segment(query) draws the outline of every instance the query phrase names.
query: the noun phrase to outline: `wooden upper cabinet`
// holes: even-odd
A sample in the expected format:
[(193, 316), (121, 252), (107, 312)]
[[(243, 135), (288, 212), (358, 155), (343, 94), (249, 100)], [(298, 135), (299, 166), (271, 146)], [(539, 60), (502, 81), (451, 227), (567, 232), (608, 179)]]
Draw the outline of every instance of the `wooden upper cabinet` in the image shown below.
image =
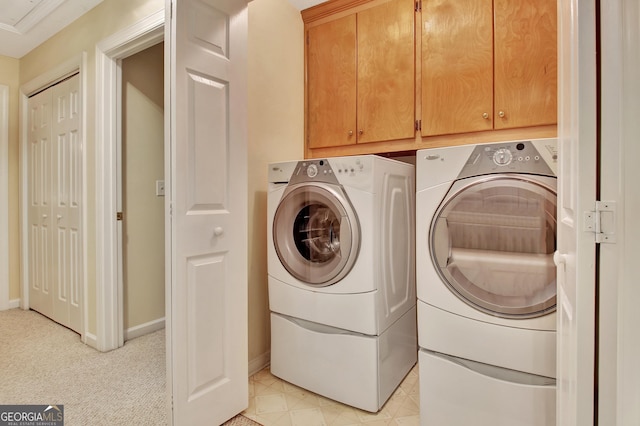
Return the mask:
[(328, 5), (337, 4), (339, 12), (334, 20), (331, 16), (311, 22), (305, 21), (307, 38), (306, 59), (307, 147), (311, 149), (411, 138), (415, 137), (415, 67), (414, 0), (391, 0), (389, 1), (358, 2), (360, 7), (346, 14), (341, 6), (344, 2), (329, 2)]
[(493, 9), (491, 0), (423, 0), (422, 23), (422, 135), (427, 136), (488, 130), (493, 129)]
[(307, 135), (309, 147), (317, 148), (353, 144), (356, 140), (356, 15), (350, 15), (345, 17), (310, 28), (307, 32)]
[(464, 0), (423, 0), (422, 27), (422, 136), (430, 136), (555, 124), (557, 120), (556, 93), (556, 0)]
[(413, 0), (393, 0), (357, 13), (358, 37), (358, 101), (357, 105), (358, 143), (410, 138), (415, 137), (415, 44), (414, 27), (415, 13)]
[(553, 124), (557, 122), (557, 8), (556, 0), (495, 0), (495, 107), (497, 115), (494, 126), (497, 129)]

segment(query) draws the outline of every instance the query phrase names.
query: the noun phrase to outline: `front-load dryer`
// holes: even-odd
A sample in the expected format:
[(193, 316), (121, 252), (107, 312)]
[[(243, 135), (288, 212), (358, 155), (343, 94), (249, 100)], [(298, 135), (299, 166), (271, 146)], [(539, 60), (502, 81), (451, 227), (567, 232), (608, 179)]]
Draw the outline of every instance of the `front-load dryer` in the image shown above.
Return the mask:
[(419, 354), (420, 368), (422, 425), (436, 425), (447, 417), (449, 425), (468, 424), (472, 418), (475, 425), (495, 424), (506, 421), (510, 424), (541, 425), (555, 417), (556, 337), (556, 272), (553, 256), (556, 246), (556, 197), (557, 143), (555, 139), (539, 139), (419, 150), (416, 159), (416, 238)]
[(269, 165), (268, 218), (268, 280), (271, 317), (271, 370), (274, 375), (314, 392), (368, 411), (378, 411), (417, 360), (415, 269), (415, 205), (414, 166), (403, 162), (371, 155), (275, 163)]

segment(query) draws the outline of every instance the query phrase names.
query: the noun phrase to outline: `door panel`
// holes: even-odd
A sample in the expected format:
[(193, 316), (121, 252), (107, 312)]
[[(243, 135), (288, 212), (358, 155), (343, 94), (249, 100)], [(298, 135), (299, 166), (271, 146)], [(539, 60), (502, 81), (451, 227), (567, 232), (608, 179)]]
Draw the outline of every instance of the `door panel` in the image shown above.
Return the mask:
[(28, 132), (28, 145), (27, 149), (28, 163), (28, 209), (29, 299), (30, 307), (47, 316), (53, 316), (52, 291), (52, 277), (49, 273), (51, 265), (51, 229), (50, 225), (51, 205), (50, 174), (51, 124), (52, 101), (50, 92), (44, 91), (29, 99)]
[(247, 305), (246, 76), (246, 42), (247, 20), (246, 3), (242, 0), (187, 0), (167, 3), (167, 67), (165, 74), (170, 80), (169, 98), (164, 104), (170, 106), (170, 129), (166, 133), (168, 138), (170, 180), (168, 201), (171, 214), (167, 245), (170, 251), (171, 296), (169, 309), (168, 382), (173, 394), (173, 424), (220, 424), (246, 408), (248, 401)]
[(596, 196), (596, 136), (597, 132), (596, 95), (596, 50), (595, 2), (575, 0), (563, 0), (558, 5), (559, 21), (559, 103), (558, 137), (559, 157), (558, 192), (558, 250), (555, 256), (557, 266), (558, 286), (557, 308), (558, 312), (557, 385), (557, 424), (567, 426), (595, 424), (594, 414), (595, 334), (595, 274), (596, 255), (594, 234), (585, 232), (582, 213), (594, 209)]
[(29, 99), (28, 134), (28, 188), (29, 252), (30, 307), (71, 329), (80, 332), (82, 316), (81, 301), (81, 280), (83, 275), (81, 225), (82, 189), (82, 142), (80, 136), (80, 110), (79, 75), (75, 75), (43, 91)]
[(54, 189), (52, 193), (52, 220), (54, 231), (54, 247), (53, 252), (56, 277), (55, 286), (56, 290), (53, 300), (53, 314), (55, 320), (79, 332), (81, 323), (80, 296), (80, 289), (82, 273), (82, 250), (80, 232), (81, 181), (82, 177), (81, 162), (81, 143), (79, 135), (80, 122), (79, 99), (79, 77), (75, 76), (51, 88), (54, 107), (52, 127), (53, 142), (52, 175)]

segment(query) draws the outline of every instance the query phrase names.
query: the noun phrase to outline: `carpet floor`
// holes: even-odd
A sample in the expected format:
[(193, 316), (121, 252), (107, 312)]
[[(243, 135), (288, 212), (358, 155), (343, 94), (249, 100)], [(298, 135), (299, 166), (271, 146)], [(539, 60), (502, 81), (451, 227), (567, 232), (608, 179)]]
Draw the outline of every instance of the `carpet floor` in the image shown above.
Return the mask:
[[(127, 341), (123, 347), (106, 353), (100, 352), (82, 343), (78, 334), (33, 311), (13, 309), (0, 312), (0, 369), (2, 376), (0, 383), (0, 405), (15, 404), (64, 405), (65, 426), (106, 425), (146, 425), (155, 426), (168, 424), (166, 405), (165, 332), (161, 330)], [(242, 426), (259, 424), (238, 415), (224, 425)]]

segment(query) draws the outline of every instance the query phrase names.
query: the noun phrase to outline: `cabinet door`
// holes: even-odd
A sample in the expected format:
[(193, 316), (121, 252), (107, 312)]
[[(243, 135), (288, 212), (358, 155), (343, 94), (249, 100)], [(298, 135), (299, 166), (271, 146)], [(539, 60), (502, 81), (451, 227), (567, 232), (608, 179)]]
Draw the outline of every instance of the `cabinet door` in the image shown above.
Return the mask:
[(357, 13), (358, 35), (357, 53), (358, 67), (357, 82), (358, 98), (357, 107), (358, 143), (413, 138), (415, 134), (415, 43), (414, 27), (415, 13), (413, 0), (393, 0)]
[(494, 57), (495, 79), (495, 129), (513, 128), (557, 123), (557, 118), (557, 11), (556, 0), (523, 0), (515, 2), (511, 0), (495, 0), (495, 50)]
[(308, 32), (307, 59), (307, 135), (309, 148), (319, 148), (352, 144), (356, 142), (356, 16), (352, 14), (342, 18), (309, 28)]
[(489, 130), (493, 128), (493, 19), (492, 0), (467, 0), (462, 2), (453, 0), (423, 0), (422, 24), (422, 135), (427, 136)]

